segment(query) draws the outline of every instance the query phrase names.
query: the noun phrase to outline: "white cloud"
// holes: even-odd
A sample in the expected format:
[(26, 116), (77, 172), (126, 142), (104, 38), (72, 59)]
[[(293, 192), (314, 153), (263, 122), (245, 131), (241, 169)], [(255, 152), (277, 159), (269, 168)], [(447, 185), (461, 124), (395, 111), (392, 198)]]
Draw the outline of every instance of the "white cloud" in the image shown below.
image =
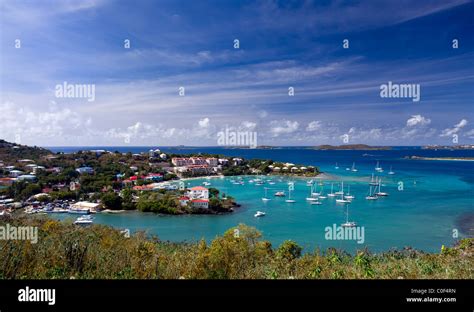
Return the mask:
[(431, 122), (431, 120), (422, 116), (423, 115), (413, 115), (407, 120), (406, 125), (407, 127), (422, 126), (429, 125)]
[(282, 134), (287, 134), (292, 133), (298, 130), (300, 124), (296, 121), (288, 121), (290, 120), (277, 121), (275, 120), (270, 123), (271, 128), (269, 129), (273, 136), (278, 136)]
[(321, 129), (322, 125), (320, 121), (314, 121), (310, 122), (306, 128), (307, 131), (316, 131)]
[(451, 136), (454, 134), (458, 133), (462, 128), (468, 124), (468, 122), (466, 119), (462, 119), (458, 124), (455, 124), (453, 128), (447, 128), (443, 130), (440, 136), (444, 137), (447, 136)]
[(204, 118), (200, 120), (199, 119), (198, 125), (199, 123), (199, 127), (203, 128), (207, 128), (209, 127), (210, 119), (206, 117), (207, 118)]

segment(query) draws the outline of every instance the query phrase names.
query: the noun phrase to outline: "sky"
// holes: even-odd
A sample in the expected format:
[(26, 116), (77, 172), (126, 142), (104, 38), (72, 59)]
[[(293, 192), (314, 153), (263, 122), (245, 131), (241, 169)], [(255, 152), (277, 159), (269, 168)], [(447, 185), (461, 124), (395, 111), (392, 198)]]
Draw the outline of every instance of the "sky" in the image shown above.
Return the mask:
[[(114, 146), (121, 145), (172, 146), (176, 145), (217, 146), (219, 133), (227, 129), (229, 133), (256, 133), (259, 145), (281, 145), (360, 144), (381, 145), (474, 144), (474, 2), (465, 0), (397, 1), (178, 1), (51, 0), (23, 1), (0, 0), (0, 139), (37, 146)], [(419, 86), (419, 102), (409, 97), (381, 97), (381, 86), (389, 83)], [(94, 97), (61, 97), (56, 91), (64, 85), (84, 85), (94, 88)]]

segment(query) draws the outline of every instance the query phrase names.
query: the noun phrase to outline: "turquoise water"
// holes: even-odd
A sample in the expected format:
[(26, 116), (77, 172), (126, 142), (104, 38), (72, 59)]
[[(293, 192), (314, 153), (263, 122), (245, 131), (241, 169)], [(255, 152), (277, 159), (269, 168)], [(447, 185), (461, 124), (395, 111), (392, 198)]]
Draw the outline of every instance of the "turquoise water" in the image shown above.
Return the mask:
[[(209, 241), (240, 223), (255, 227), (263, 233), (264, 238), (276, 245), (288, 239), (296, 241), (308, 251), (318, 248), (338, 247), (350, 252), (366, 247), (373, 251), (381, 251), (409, 246), (429, 252), (438, 252), (442, 244), (451, 245), (454, 241), (453, 230), (457, 229), (460, 237), (473, 236), (468, 231), (472, 226), (461, 221), (474, 214), (473, 196), (474, 192), (473, 162), (435, 161), (417, 161), (403, 159), (403, 155), (445, 156), (445, 152), (404, 150), (400, 151), (320, 151), (287, 149), (289, 150), (239, 150), (242, 156), (252, 158), (252, 153), (260, 153), (253, 157), (274, 159), (319, 166), (330, 178), (325, 180), (324, 193), (329, 192), (331, 180), (335, 183), (333, 191), (338, 191), (338, 183), (343, 180), (345, 186), (350, 185), (351, 194), (356, 197), (349, 206), (349, 219), (364, 227), (365, 233), (365, 244), (359, 244), (354, 240), (325, 240), (325, 227), (346, 222), (345, 205), (336, 204), (334, 198), (322, 199), (323, 205), (312, 205), (304, 199), (309, 195), (308, 179), (291, 179), (280, 177), (262, 177), (266, 180), (273, 180), (276, 184), (254, 185), (247, 181), (256, 177), (243, 177), (244, 185), (235, 185), (230, 182), (236, 177), (209, 180), (203, 179), (187, 181), (190, 186), (201, 185), (205, 180), (223, 192), (234, 197), (241, 206), (233, 214), (215, 215), (166, 216), (133, 212), (118, 214), (95, 214), (95, 222), (135, 231), (143, 230), (164, 240), (177, 241), (195, 241), (203, 238)], [(369, 188), (368, 181), (378, 159), (386, 171), (376, 174), (383, 178), (382, 191), (391, 194), (374, 202), (365, 199)], [(295, 181), (295, 190), (292, 194), (297, 203), (286, 203), (284, 198), (273, 197), (273, 193), (278, 190), (288, 190), (288, 181)], [(264, 187), (272, 188), (267, 192), (272, 201), (263, 202)], [(261, 218), (253, 217), (257, 210), (266, 212), (266, 216)], [(355, 161), (358, 172), (345, 171)], [(453, 151), (448, 156), (465, 155), (466, 151)], [(219, 153), (239, 154), (236, 150), (222, 151)], [(391, 164), (396, 175), (387, 175)], [(336, 160), (340, 167), (337, 171), (334, 167)], [(399, 182), (403, 182), (403, 190), (399, 190)], [(376, 155), (362, 155), (369, 153)]]

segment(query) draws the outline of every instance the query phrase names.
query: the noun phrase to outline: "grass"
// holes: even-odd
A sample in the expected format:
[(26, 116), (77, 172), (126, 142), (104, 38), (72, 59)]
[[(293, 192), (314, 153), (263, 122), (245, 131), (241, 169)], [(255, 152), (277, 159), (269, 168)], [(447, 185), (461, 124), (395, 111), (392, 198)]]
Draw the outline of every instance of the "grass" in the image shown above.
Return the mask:
[(473, 279), (474, 255), (474, 239), (463, 239), (451, 248), (442, 247), (439, 254), (425, 253), (411, 249), (395, 250), (380, 254), (373, 254), (366, 250), (362, 250), (353, 255), (334, 249), (324, 251), (317, 251), (301, 254), (301, 248), (295, 242), (287, 241), (276, 248), (263, 239), (256, 229), (243, 225), (238, 225), (239, 235), (235, 236), (235, 229), (231, 229), (208, 244), (204, 241), (193, 243), (173, 243), (160, 241), (155, 237), (150, 238), (143, 233), (137, 233), (127, 238), (117, 230), (107, 226), (95, 225), (88, 227), (80, 227), (64, 222), (55, 221), (45, 217), (17, 216), (0, 218), (0, 226), (4, 226), (8, 223), (12, 226), (38, 226), (38, 242), (34, 244), (28, 241), (0, 240), (0, 278), (5, 279), (204, 279), (410, 279)]

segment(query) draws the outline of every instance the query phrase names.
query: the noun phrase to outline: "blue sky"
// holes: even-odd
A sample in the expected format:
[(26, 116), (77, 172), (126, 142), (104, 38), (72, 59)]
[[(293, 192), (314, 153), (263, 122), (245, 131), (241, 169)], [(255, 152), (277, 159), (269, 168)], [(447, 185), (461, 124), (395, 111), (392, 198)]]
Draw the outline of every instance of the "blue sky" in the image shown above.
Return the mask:
[[(457, 135), (459, 143), (474, 143), (474, 21), (474, 1), (441, 1), (144, 1), (83, 0), (77, 1), (20, 1), (0, 0), (1, 82), (1, 110), (0, 137), (12, 141), (46, 146), (77, 145), (216, 145), (218, 132), (226, 128), (238, 131), (257, 131), (259, 144), (294, 145), (342, 144), (346, 134), (350, 143), (392, 145), (452, 144), (453, 135)], [(420, 84), (422, 100), (415, 102), (406, 98), (380, 98), (380, 86), (388, 82)], [(72, 84), (95, 84), (95, 101), (55, 97), (55, 86), (66, 81)], [(124, 49), (124, 39), (130, 39), (131, 49)], [(459, 47), (453, 50), (452, 39), (459, 39)], [(349, 49), (343, 49), (343, 39), (349, 39)], [(295, 96), (288, 96), (288, 87), (294, 87)], [(240, 49), (234, 49), (234, 39), (240, 40)], [(185, 87), (185, 96), (179, 96), (178, 89)], [(15, 48), (15, 39), (21, 40), (21, 48)]]

